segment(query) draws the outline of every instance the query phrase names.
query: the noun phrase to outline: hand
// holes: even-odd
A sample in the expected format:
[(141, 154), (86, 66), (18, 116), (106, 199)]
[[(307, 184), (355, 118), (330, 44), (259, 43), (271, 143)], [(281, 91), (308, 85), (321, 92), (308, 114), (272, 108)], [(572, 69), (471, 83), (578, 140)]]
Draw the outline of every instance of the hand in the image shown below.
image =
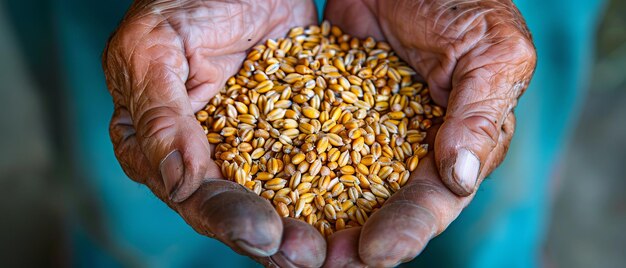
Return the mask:
[(333, 267), (351, 263), (374, 266), (390, 266), (413, 259), (424, 247), (431, 238), (445, 230), (471, 200), (481, 182), (504, 158), (513, 133), (515, 122), (513, 110), (531, 78), (536, 64), (536, 56), (530, 35), (520, 14), (510, 0), (460, 1), (448, 0), (394, 1), (361, 0), (335, 1), (327, 3), (326, 18), (349, 34), (362, 38), (372, 35), (375, 39), (388, 41), (399, 56), (407, 61), (428, 84), (434, 101), (448, 108), (444, 123), (430, 131), (432, 153), (421, 162), (411, 181), (390, 199), (378, 212), (374, 213), (362, 228), (338, 232), (330, 239), (326, 265)]
[(116, 155), (123, 169), (130, 178), (149, 187), (156, 195), (176, 211), (198, 232), (218, 239), (240, 253), (248, 255), (265, 264), (320, 266), (324, 260), (326, 243), (318, 232), (306, 223), (290, 219), (281, 219), (268, 202), (233, 182), (223, 180), (219, 169), (210, 157), (210, 147), (202, 128), (195, 118), (194, 112), (204, 107), (210, 98), (222, 88), (228, 78), (238, 71), (248, 49), (260, 42), (285, 35), (290, 28), (317, 23), (315, 9), (311, 1), (276, 0), (209, 1), (136, 1), (129, 10), (119, 27), (108, 43), (103, 56), (103, 66), (115, 109), (110, 126), (110, 133)]

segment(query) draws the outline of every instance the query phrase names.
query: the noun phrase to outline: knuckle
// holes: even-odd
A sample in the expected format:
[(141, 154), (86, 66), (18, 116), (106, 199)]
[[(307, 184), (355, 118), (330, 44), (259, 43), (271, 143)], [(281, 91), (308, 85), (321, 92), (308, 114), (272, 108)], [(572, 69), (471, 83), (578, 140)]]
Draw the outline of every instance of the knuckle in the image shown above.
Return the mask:
[(106, 45), (102, 57), (102, 65), (106, 80), (110, 93), (116, 97), (115, 95), (123, 95), (122, 92), (126, 89), (130, 88), (129, 77), (130, 59), (135, 49), (139, 42), (139, 31), (146, 31), (139, 28), (145, 28), (145, 26), (139, 26), (135, 23), (123, 22), (113, 34)]
[(166, 106), (155, 106), (144, 110), (136, 119), (135, 122), (137, 126), (137, 129), (141, 137), (145, 139), (157, 138), (157, 139), (171, 134), (176, 124), (176, 118), (180, 116), (176, 109)]
[(487, 141), (491, 147), (495, 147), (498, 141), (500, 133), (497, 120), (493, 120), (483, 115), (473, 115), (463, 119), (462, 123), (470, 133), (467, 133), (477, 140)]
[(141, 154), (138, 150), (135, 137), (135, 131), (133, 126), (127, 122), (131, 121), (121, 108), (115, 110), (109, 126), (109, 132), (113, 147), (115, 156), (126, 175), (134, 181), (141, 183), (145, 183), (147, 172), (148, 171), (147, 166), (140, 163), (143, 159)]

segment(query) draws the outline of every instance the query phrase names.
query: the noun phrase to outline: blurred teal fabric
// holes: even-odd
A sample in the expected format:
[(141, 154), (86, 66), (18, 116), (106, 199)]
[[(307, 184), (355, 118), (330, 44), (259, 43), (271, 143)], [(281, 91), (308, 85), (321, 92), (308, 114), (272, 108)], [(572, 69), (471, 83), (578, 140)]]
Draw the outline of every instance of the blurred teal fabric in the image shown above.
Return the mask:
[[(516, 111), (518, 121), (517, 131), (505, 162), (481, 187), (475, 199), (446, 232), (434, 239), (420, 257), (403, 267), (535, 267), (541, 265), (541, 247), (550, 210), (550, 185), (561, 150), (568, 137), (586, 87), (596, 24), (604, 1), (582, 0), (526, 0), (516, 2), (524, 15), (534, 36), (539, 58), (536, 74), (527, 92), (522, 98)], [(74, 262), (77, 267), (105, 267), (145, 265), (151, 267), (222, 266), (237, 267), (254, 267), (259, 266), (247, 258), (238, 255), (217, 241), (197, 234), (174, 212), (152, 195), (147, 188), (132, 181), (125, 176), (114, 156), (108, 133), (108, 122), (112, 113), (112, 101), (106, 88), (100, 62), (100, 56), (107, 38), (123, 15), (128, 3), (108, 1), (49, 0), (40, 2), (49, 8), (51, 25), (45, 27), (51, 31), (45, 35), (56, 45), (47, 50), (59, 54), (61, 83), (65, 86), (73, 128), (74, 158), (95, 190), (94, 197), (101, 205), (106, 235), (95, 236), (81, 221), (68, 221)], [(16, 24), (23, 28), (37, 28), (15, 15)], [(26, 7), (15, 4), (14, 12), (30, 12)], [(324, 1), (315, 1), (321, 18)], [(26, 35), (22, 40), (39, 41)], [(26, 48), (35, 44), (25, 44)]]

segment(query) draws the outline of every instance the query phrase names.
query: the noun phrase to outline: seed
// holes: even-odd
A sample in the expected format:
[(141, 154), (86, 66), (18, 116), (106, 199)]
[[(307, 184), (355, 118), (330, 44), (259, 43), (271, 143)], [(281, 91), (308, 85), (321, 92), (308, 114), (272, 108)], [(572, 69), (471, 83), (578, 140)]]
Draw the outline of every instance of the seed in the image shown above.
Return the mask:
[(381, 179), (385, 179), (393, 172), (393, 168), (389, 166), (384, 166), (386, 167), (382, 167), (379, 172), (378, 175)]
[(235, 182), (240, 183), (238, 184), (244, 185), (246, 181), (247, 175), (243, 169), (238, 169), (235, 173)]
[[(333, 146), (339, 147), (344, 145), (344, 143), (342, 139), (339, 135), (333, 133), (329, 133), (325, 138), (327, 138), (329, 143)], [(356, 150), (355, 148), (354, 150)]]
[(276, 207), (276, 209), (278, 213), (281, 217), (288, 217), (289, 215), (289, 210), (286, 204), (282, 202), (277, 202)]
[(287, 181), (283, 179), (279, 178), (275, 178), (270, 180), (265, 183), (265, 188), (272, 190), (278, 190), (282, 189), (286, 185)]
[(225, 137), (229, 137), (235, 135), (237, 133), (237, 129), (233, 127), (224, 127), (221, 132), (221, 135)]
[(256, 160), (258, 159), (265, 154), (265, 150), (262, 148), (257, 148), (252, 152), (251, 157), (252, 159)]
[(359, 163), (358, 165), (357, 163), (357, 167), (356, 170), (360, 173), (364, 175), (369, 175), (369, 170), (366, 165), (362, 164), (364, 163)]
[(341, 182), (347, 185), (353, 185), (359, 180), (353, 175), (344, 175), (340, 177), (340, 182)]
[(300, 183), (296, 188), (296, 189), (298, 192), (299, 193), (308, 193), (312, 186), (312, 183), (308, 182), (302, 182), (304, 183)]
[(319, 26), (293, 28), (284, 39), (269, 40), (253, 48), (248, 54), (241, 69), (204, 108), (195, 114), (210, 143), (216, 145), (214, 157), (225, 178), (242, 185), (271, 202), (281, 217), (294, 217), (315, 226), (325, 237), (338, 230), (365, 224), (371, 214), (382, 206), (385, 200), (407, 183), (412, 171), (416, 170), (420, 159), (428, 153), (428, 144), (422, 144), (426, 137), (426, 130), (446, 111), (441, 107), (431, 104), (428, 87), (411, 79), (417, 73), (392, 52), (389, 44), (369, 38), (362, 40), (345, 35), (339, 28), (326, 21)]
[(277, 108), (273, 110), (266, 115), (266, 120), (269, 121), (274, 121), (280, 119), (281, 119), (285, 116), (286, 110), (281, 108)]
[(341, 96), (344, 101), (345, 102), (350, 104), (354, 103), (358, 101), (358, 97), (354, 93), (347, 91), (342, 91), (341, 94)]
[(196, 113), (196, 119), (200, 122), (204, 122), (209, 118), (209, 114), (208, 112), (204, 110), (201, 110)]
[(274, 197), (275, 193), (273, 190), (265, 190), (267, 191), (263, 191), (260, 195), (260, 196), (265, 198), (266, 199), (270, 200)]
[(320, 153), (325, 152), (329, 145), (329, 138), (327, 137), (322, 137), (317, 143), (317, 152)]
[(339, 218), (339, 220), (338, 218), (335, 224), (335, 228), (337, 231), (345, 229), (345, 223), (343, 218)]
[(353, 206), (354, 208), (354, 203), (352, 201), (348, 200), (344, 202), (341, 205), (341, 211), (347, 211), (351, 209)]
[(408, 180), (410, 175), (409, 171), (403, 171), (399, 176), (398, 183), (402, 186), (404, 186)]
[(366, 166), (371, 166), (377, 160), (375, 160), (373, 155), (367, 155), (361, 159), (360, 163)]
[(372, 191), (372, 193), (378, 197), (385, 198), (385, 199), (389, 197), (390, 194), (388, 190), (384, 188), (385, 187), (379, 184), (372, 184), (370, 187)]
[(407, 169), (412, 172), (413, 171), (416, 169), (419, 162), (419, 158), (417, 156), (413, 156), (407, 159), (407, 161), (406, 166), (407, 164)]
[(279, 70), (280, 66), (280, 63), (276, 62), (276, 63), (270, 65), (265, 69), (265, 73), (268, 75), (274, 74), (275, 72)]
[(320, 111), (319, 111), (312, 107), (305, 107), (301, 109), (303, 110), (302, 111), (303, 115), (307, 117), (308, 118), (313, 118), (311, 119), (318, 118), (320, 115)]
[(310, 151), (305, 154), (305, 161), (307, 161), (309, 163), (313, 163), (317, 158), (317, 154), (313, 151)]
[(297, 154), (293, 156), (291, 160), (294, 165), (298, 165), (299, 164), (303, 161), (305, 160), (305, 154), (301, 153), (297, 153)]
[(293, 144), (292, 143), (292, 141), (290, 137), (283, 134), (279, 136), (279, 141), (285, 145)]
[(208, 135), (207, 133), (207, 138), (210, 143), (214, 144), (221, 143), (223, 140), (223, 136), (218, 133), (209, 133)]
[(344, 185), (342, 183), (338, 183), (333, 186), (331, 191), (332, 195), (333, 196), (337, 196), (341, 193), (342, 193), (344, 189)]
[(335, 210), (333, 206), (329, 204), (326, 204), (324, 207), (324, 213), (326, 217), (326, 219), (331, 219), (335, 220), (337, 219)]
[(282, 170), (282, 161), (275, 158), (271, 158), (267, 163), (267, 168), (268, 172), (274, 175), (275, 175)]
[(229, 161), (233, 159), (236, 156), (235, 153), (228, 151), (223, 153), (222, 153), (220, 157), (221, 159), (225, 161)]
[(360, 137), (356, 139), (352, 142), (352, 149), (355, 151), (359, 151), (363, 148), (364, 142), (364, 137)]
[(270, 172), (261, 172), (256, 174), (256, 179), (263, 181), (266, 181), (272, 179), (274, 176), (275, 175)]
[(258, 84), (254, 89), (256, 92), (261, 93), (265, 93), (269, 91), (273, 88), (274, 85), (272, 81), (268, 80), (267, 80)]
[(321, 161), (322, 160), (318, 159), (314, 161), (309, 168), (309, 173), (311, 176), (315, 176), (320, 172), (322, 165)]
[(289, 183), (289, 188), (295, 189), (293, 188), (295, 188), (300, 184), (302, 176), (300, 171), (295, 171), (293, 175), (291, 177)]
[(295, 211), (294, 213), (296, 218), (299, 217), (303, 210), (306, 203), (301, 199), (300, 199), (296, 202)]
[(350, 166), (344, 166), (340, 168), (340, 170), (342, 174), (346, 174), (350, 175), (355, 173), (355, 171), (354, 167)]
[(341, 154), (338, 160), (338, 166), (341, 167), (342, 167), (348, 164), (348, 162), (350, 159), (350, 155), (348, 150), (347, 150), (342, 153)]
[[(278, 191), (277, 191), (275, 195), (273, 200), (276, 202), (285, 203), (283, 204), (288, 205), (292, 203), (292, 199), (286, 196), (285, 197), (285, 193), (281, 193), (281, 190), (284, 190), (282, 189)], [(284, 189), (287, 190), (289, 189)]]

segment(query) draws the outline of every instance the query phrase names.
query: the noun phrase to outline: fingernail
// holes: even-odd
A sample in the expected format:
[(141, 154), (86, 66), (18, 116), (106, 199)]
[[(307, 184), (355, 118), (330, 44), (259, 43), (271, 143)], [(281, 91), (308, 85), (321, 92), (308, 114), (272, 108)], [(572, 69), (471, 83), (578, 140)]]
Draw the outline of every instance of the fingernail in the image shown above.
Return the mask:
[(270, 256), (274, 254), (276, 250), (267, 251), (254, 247), (247, 242), (243, 240), (236, 240), (235, 243), (236, 245), (245, 251), (255, 256), (264, 257)]
[(289, 268), (294, 267), (298, 267), (285, 256), (284, 255), (280, 250), (279, 252), (275, 254), (270, 257), (275, 264), (282, 268), (286, 267)]
[(184, 173), (184, 168), (182, 156), (178, 150), (175, 150), (170, 153), (161, 161), (159, 169), (165, 186), (166, 192), (171, 200), (173, 195), (174, 196), (180, 184), (182, 184)]
[(469, 193), (473, 192), (476, 184), (480, 167), (480, 162), (478, 158), (473, 153), (466, 149), (462, 149), (458, 151), (453, 173), (454, 178), (459, 185)]

